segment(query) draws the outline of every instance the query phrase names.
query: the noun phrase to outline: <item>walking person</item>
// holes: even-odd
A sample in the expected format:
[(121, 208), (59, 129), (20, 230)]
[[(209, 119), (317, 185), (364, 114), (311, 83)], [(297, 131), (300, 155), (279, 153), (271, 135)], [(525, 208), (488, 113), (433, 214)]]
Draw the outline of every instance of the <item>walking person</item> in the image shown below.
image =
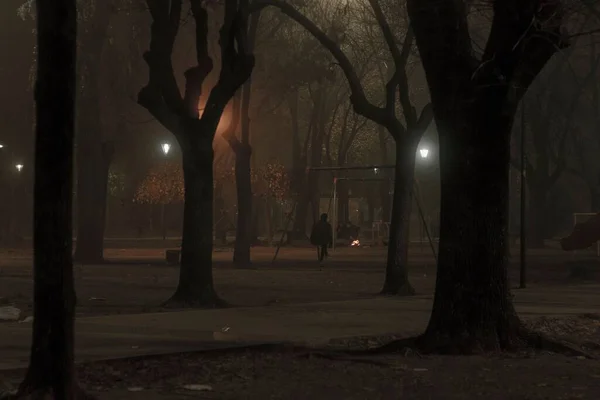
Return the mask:
[(327, 250), (333, 243), (333, 237), (332, 228), (331, 224), (327, 221), (328, 215), (324, 213), (320, 215), (320, 220), (314, 224), (312, 230), (310, 238), (310, 243), (317, 246), (318, 260), (322, 268), (325, 258), (329, 255)]

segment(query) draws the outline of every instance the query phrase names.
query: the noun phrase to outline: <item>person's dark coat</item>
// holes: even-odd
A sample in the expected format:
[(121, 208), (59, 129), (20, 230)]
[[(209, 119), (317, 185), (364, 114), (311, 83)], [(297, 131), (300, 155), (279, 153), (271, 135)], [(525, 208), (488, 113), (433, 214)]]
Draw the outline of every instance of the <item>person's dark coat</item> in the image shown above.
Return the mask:
[(310, 240), (312, 245), (321, 246), (331, 246), (333, 242), (332, 226), (327, 221), (321, 220), (314, 224), (311, 234)]

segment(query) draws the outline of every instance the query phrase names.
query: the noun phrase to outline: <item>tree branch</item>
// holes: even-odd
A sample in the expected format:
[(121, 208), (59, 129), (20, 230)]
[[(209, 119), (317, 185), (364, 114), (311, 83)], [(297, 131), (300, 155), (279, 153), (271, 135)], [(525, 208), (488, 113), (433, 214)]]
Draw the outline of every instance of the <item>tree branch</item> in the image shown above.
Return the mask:
[(388, 115), (385, 108), (378, 107), (368, 101), (361, 83), (349, 59), (336, 43), (311, 21), (292, 6), (280, 0), (255, 0), (250, 7), (250, 12), (255, 12), (269, 6), (275, 7), (302, 26), (318, 40), (332, 55), (335, 58), (347, 79), (350, 87), (351, 93), (350, 99), (354, 108), (355, 112), (377, 123), (384, 125), (389, 125)]
[(198, 118), (200, 105), (199, 104), (200, 98), (202, 94), (202, 86), (206, 78), (213, 69), (213, 61), (209, 54), (208, 45), (208, 14), (206, 10), (202, 5), (200, 0), (190, 0), (191, 11), (195, 24), (195, 41), (197, 65), (189, 69), (185, 73), (185, 90), (184, 101), (188, 115), (194, 118)]
[(226, 105), (242, 84), (248, 80), (254, 67), (255, 59), (252, 54), (247, 53), (246, 45), (248, 9), (247, 0), (240, 0), (239, 6), (237, 0), (225, 0), (225, 13), (223, 26), (220, 31), (221, 61), (221, 69), (218, 81), (211, 91), (203, 114), (201, 119), (210, 125), (210, 131), (215, 131), (224, 109)]

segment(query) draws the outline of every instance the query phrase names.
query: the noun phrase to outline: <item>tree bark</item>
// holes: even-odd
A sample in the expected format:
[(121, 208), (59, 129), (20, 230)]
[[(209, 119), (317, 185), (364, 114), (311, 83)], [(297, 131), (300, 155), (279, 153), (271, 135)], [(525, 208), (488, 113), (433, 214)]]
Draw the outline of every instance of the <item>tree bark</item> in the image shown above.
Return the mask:
[(453, 109), (452, 113), (458, 115), (453, 121), (438, 120), (441, 179), (441, 211), (439, 256), (434, 304), (429, 325), (421, 340), (423, 346), (434, 348), (439, 351), (464, 353), (505, 349), (514, 344), (518, 340), (521, 326), (512, 304), (509, 288), (507, 269), (508, 261), (508, 221), (509, 198), (508, 173), (510, 158), (510, 131), (513, 119), (503, 114), (502, 108), (491, 99), (478, 99), (473, 102), (484, 104), (461, 115), (459, 109)]
[(184, 198), (183, 231), (181, 249), (181, 262), (178, 286), (174, 294), (167, 304), (176, 306), (180, 305), (213, 308), (223, 306), (224, 302), (219, 298), (214, 288), (212, 269), (213, 223), (213, 167), (214, 155), (212, 147), (212, 136), (195, 131), (188, 133), (187, 137), (189, 142), (182, 145), (183, 168), (185, 193)]
[[(92, 139), (90, 144), (87, 138), (83, 138), (78, 148), (77, 164), (79, 173), (77, 183), (77, 235), (76, 248), (74, 257), (78, 263), (87, 264), (96, 264), (104, 262), (103, 249), (106, 220), (108, 174), (113, 151), (113, 144), (105, 143)], [(81, 135), (92, 135), (88, 132)]]
[(79, 57), (79, 72), (82, 78), (82, 88), (78, 102), (76, 159), (77, 171), (77, 236), (75, 258), (77, 262), (85, 264), (103, 263), (103, 244), (106, 220), (108, 174), (109, 167), (112, 157), (112, 144), (105, 142), (103, 136), (100, 101), (100, 81), (101, 57), (106, 39), (106, 35), (110, 22), (110, 6), (108, 2), (95, 10), (88, 29), (83, 36), (82, 40), (85, 51)]
[(591, 212), (600, 212), (600, 188), (595, 187), (591, 187), (590, 189), (591, 201)]
[[(241, 131), (240, 140), (234, 150), (236, 155), (235, 171), (238, 211), (236, 234), (236, 239), (233, 258), (234, 265), (238, 267), (248, 267), (251, 263), (250, 249), (253, 241), (252, 222), (253, 198), (251, 172), (251, 157), (252, 151), (250, 141), (250, 107), (252, 88), (251, 76), (242, 87), (241, 116)], [(247, 50), (253, 52), (255, 44), (259, 20), (260, 18), (260, 13), (255, 13), (250, 18), (246, 40)]]
[(32, 343), (29, 368), (15, 398), (47, 398), (70, 400), (77, 398), (78, 394), (74, 370), (74, 319), (75, 293), (73, 279), (72, 246), (72, 205), (75, 81), (76, 73), (76, 0), (58, 0), (54, 2), (37, 1), (38, 65), (35, 96), (36, 102), (36, 123), (34, 206), (34, 315)]
[(338, 180), (337, 188), (338, 192), (338, 200), (337, 221), (335, 222), (341, 223), (345, 223), (349, 222), (349, 204), (350, 198), (349, 194), (348, 181)]
[(415, 156), (418, 140), (408, 140), (396, 139), (396, 159), (394, 177), (395, 186), (393, 200), (385, 279), (381, 293), (387, 295), (414, 295), (414, 290), (409, 281), (407, 268), (408, 258), (408, 249), (410, 241), (410, 222), (415, 164)]
[(237, 217), (236, 238), (233, 257), (234, 264), (238, 267), (247, 267), (251, 265), (250, 250), (252, 242), (252, 201), (253, 197), (252, 192), (250, 163), (251, 161), (251, 146), (240, 143), (236, 150), (235, 174), (236, 184), (238, 211)]

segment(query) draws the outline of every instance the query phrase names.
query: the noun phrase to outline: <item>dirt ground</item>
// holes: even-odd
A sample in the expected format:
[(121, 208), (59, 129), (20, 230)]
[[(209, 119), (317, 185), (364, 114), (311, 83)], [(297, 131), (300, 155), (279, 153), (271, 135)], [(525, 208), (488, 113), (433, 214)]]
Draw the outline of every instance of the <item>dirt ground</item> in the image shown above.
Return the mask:
[[(217, 291), (229, 304), (241, 306), (260, 306), (285, 303), (300, 303), (358, 299), (376, 295), (383, 285), (385, 249), (367, 248), (356, 249), (350, 248), (337, 250), (328, 261), (324, 269), (320, 271), (313, 249), (282, 249), (276, 262), (272, 263), (274, 248), (254, 248), (254, 268), (246, 270), (232, 268), (230, 251), (215, 252), (214, 275)], [(178, 278), (178, 267), (167, 266), (163, 260), (164, 249), (111, 249), (106, 252), (110, 263), (103, 265), (77, 265), (75, 269), (79, 316), (148, 312), (161, 310), (160, 306), (174, 291)], [(0, 253), (0, 303), (13, 304), (22, 309), (25, 316), (30, 313), (32, 298), (32, 261), (30, 251), (5, 251)], [(533, 286), (551, 287), (579, 284), (582, 280), (569, 278), (571, 269), (564, 264), (571, 259), (552, 256), (535, 256), (528, 260), (528, 283)], [(426, 248), (418, 248), (411, 252), (410, 279), (419, 294), (432, 294), (435, 281), (435, 262)], [(511, 277), (514, 283), (518, 282), (518, 266), (515, 262), (511, 267)], [(600, 282), (596, 272), (587, 281)]]
[[(312, 352), (272, 351), (248, 351), (187, 354), (101, 362), (79, 366), (78, 375), (81, 385), (100, 400), (175, 400), (195, 398), (208, 399), (293, 399), (329, 400), (334, 399), (388, 400), (407, 399), (488, 399), (493, 400), (600, 399), (600, 361), (579, 356), (570, 356), (539, 352), (528, 352), (457, 357), (420, 355), (413, 353), (376, 356), (354, 356), (346, 360), (334, 360), (322, 358)], [(563, 319), (542, 318), (530, 323), (532, 328), (561, 339), (586, 344), (583, 348), (592, 356), (600, 356), (597, 344), (600, 340), (600, 315), (590, 315)], [(336, 340), (324, 350), (372, 348), (393, 339), (387, 337)], [(14, 388), (22, 374), (14, 372), (4, 376), (2, 383), (5, 388)]]
[[(374, 399), (486, 399), (490, 400), (523, 399), (600, 399), (600, 361), (583, 358), (539, 352), (462, 357), (421, 356), (413, 353), (382, 356), (365, 360), (332, 360), (289, 351), (246, 351), (237, 353), (185, 354), (95, 363), (78, 366), (79, 381), (86, 390), (101, 399), (111, 400), (250, 399)], [(346, 249), (335, 253), (322, 272), (314, 261), (311, 249), (284, 249), (276, 263), (271, 263), (273, 249), (255, 250), (255, 269), (241, 270), (232, 268), (230, 252), (215, 252), (215, 281), (219, 293), (232, 304), (261, 306), (266, 304), (329, 301), (374, 296), (381, 288), (384, 269), (384, 252), (380, 249)], [(78, 315), (92, 315), (154, 311), (172, 292), (177, 284), (178, 268), (164, 265), (161, 260), (162, 250), (108, 250), (107, 255), (114, 262), (104, 265), (76, 266), (76, 282), (79, 299)], [(588, 353), (600, 357), (600, 318), (597, 314), (563, 319), (542, 318), (531, 322), (533, 329), (582, 345)], [(31, 254), (12, 251), (0, 255), (0, 297), (25, 309), (31, 306)], [(553, 288), (581, 284), (583, 279), (571, 277), (571, 259), (552, 256), (539, 256), (528, 259), (528, 280), (531, 287), (542, 288), (551, 296)], [(432, 294), (435, 280), (434, 260), (430, 255), (417, 251), (411, 254), (410, 279), (420, 294)], [(329, 344), (328, 349), (357, 349), (377, 346), (395, 337), (338, 339)], [(13, 389), (21, 378), (22, 372), (2, 373), (0, 388)], [(516, 263), (511, 266), (511, 280), (517, 282), (518, 268)], [(586, 281), (599, 282), (594, 272), (585, 276)]]

